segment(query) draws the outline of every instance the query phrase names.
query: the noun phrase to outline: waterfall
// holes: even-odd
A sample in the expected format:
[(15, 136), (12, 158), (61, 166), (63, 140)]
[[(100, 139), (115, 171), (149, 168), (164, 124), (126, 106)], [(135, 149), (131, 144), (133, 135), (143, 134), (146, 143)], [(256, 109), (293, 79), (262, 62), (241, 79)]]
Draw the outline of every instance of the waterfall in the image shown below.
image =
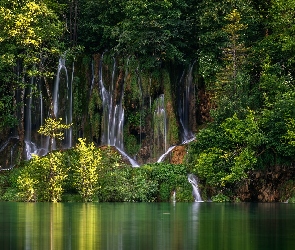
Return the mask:
[(167, 121), (165, 105), (164, 98), (164, 94), (161, 94), (155, 101), (155, 108), (153, 117), (154, 127), (154, 151), (156, 156), (158, 156), (166, 152), (167, 148)]
[(163, 161), (166, 157), (175, 147), (175, 145), (170, 147), (169, 148), (165, 153), (161, 155), (159, 159), (156, 161), (159, 163)]
[(27, 87), (26, 92), (26, 96), (25, 115), (25, 144), (26, 158), (27, 160), (31, 159), (33, 153), (34, 154), (38, 154), (38, 148), (36, 144), (32, 141), (32, 112), (33, 104), (32, 106), (33, 97), (32, 86), (33, 86), (35, 82), (34, 76), (33, 78), (32, 76), (30, 85)]
[(102, 55), (99, 68), (99, 86), (102, 99), (103, 106), (103, 110), (102, 135), (101, 143), (106, 145), (115, 146), (121, 154), (129, 160), (133, 167), (137, 167), (138, 163), (133, 159), (126, 154), (124, 150), (123, 136), (124, 114), (123, 103), (124, 89), (123, 85), (117, 87), (116, 77), (116, 73), (117, 67), (115, 58), (113, 58), (113, 65), (111, 77), (111, 81), (109, 86), (109, 90), (106, 89), (103, 78), (103, 55)]
[(198, 184), (196, 176), (192, 175), (194, 174), (189, 174), (188, 176), (188, 180), (191, 185), (192, 185), (193, 191), (193, 196), (195, 200), (195, 202), (201, 202), (202, 200), (201, 196), (199, 191)]
[(176, 201), (176, 191), (174, 190), (172, 194), (172, 202), (175, 203)]
[(181, 77), (179, 82), (179, 86), (185, 86), (180, 89), (181, 96), (182, 95), (179, 99), (178, 111), (179, 115), (179, 119), (182, 129), (182, 141), (185, 142), (190, 140), (195, 137), (194, 136), (190, 128), (190, 105), (193, 86), (193, 77), (192, 75), (194, 63), (189, 67), (189, 68), (187, 73), (185, 77), (185, 71), (183, 71), (183, 73)]
[(64, 57), (60, 57), (58, 67), (57, 73), (54, 86), (53, 97), (53, 104), (54, 114), (57, 119), (58, 115), (59, 107), (59, 88), (61, 71), (64, 70), (64, 71), (66, 75), (66, 79), (67, 89), (68, 87), (68, 75), (67, 70), (65, 64), (65, 59)]
[[(64, 119), (66, 124), (71, 124), (72, 122), (72, 88), (74, 69), (74, 62), (73, 64), (72, 73), (72, 77), (71, 81), (69, 81), (68, 76), (68, 72), (66, 66), (66, 61), (64, 56), (61, 56), (59, 60), (58, 68), (54, 85), (53, 96), (53, 105), (54, 115), (57, 119), (58, 118), (60, 117)], [(69, 130), (65, 132), (65, 138), (63, 143), (65, 148), (68, 148), (72, 146), (72, 129), (69, 129)], [(62, 88), (60, 88), (61, 80), (62, 80), (66, 81), (64, 82), (65, 86)], [(63, 79), (62, 74), (63, 73), (64, 73), (65, 79)]]
[(31, 124), (32, 118), (31, 110), (32, 104), (32, 86), (34, 82), (34, 78), (32, 77), (31, 79), (31, 83), (27, 88), (25, 92), (26, 94), (25, 114), (25, 140), (26, 158), (27, 160), (31, 158), (31, 154), (32, 154), (35, 148), (33, 143), (31, 141), (31, 132), (32, 128)]
[[(103, 117), (102, 140), (102, 144), (110, 145), (115, 146), (122, 150), (124, 149), (123, 144), (123, 132), (124, 114), (124, 110), (122, 105), (123, 93), (123, 85), (121, 89), (118, 93), (115, 84), (115, 80), (116, 62), (114, 58), (111, 82), (109, 87), (109, 91), (105, 88), (103, 78), (103, 74), (102, 69), (103, 65), (102, 61), (104, 57), (102, 55), (99, 72), (100, 76), (99, 83), (101, 95), (103, 100)], [(119, 97), (116, 100), (115, 97)]]

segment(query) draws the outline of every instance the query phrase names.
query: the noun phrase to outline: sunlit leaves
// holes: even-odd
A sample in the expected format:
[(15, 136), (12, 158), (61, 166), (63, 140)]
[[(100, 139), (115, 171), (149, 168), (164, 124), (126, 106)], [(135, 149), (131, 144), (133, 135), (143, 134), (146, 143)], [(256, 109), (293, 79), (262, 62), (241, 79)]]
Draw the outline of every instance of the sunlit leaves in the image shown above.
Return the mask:
[(64, 182), (67, 177), (68, 170), (62, 163), (62, 156), (61, 152), (54, 152), (45, 157), (40, 157), (34, 154), (31, 160), (25, 168), (21, 170), (21, 172), (17, 180), (17, 184), (20, 191), (19, 196), (20, 200), (25, 201), (47, 201), (56, 202), (61, 201), (61, 196), (63, 193), (63, 188)]
[(72, 124), (63, 124), (62, 122), (62, 118), (56, 119), (51, 118), (47, 118), (44, 125), (40, 126), (38, 133), (42, 134), (43, 135), (51, 137), (49, 138), (54, 138), (60, 140), (62, 140), (64, 137), (64, 131), (65, 129), (69, 129)]
[(82, 198), (84, 202), (93, 201), (94, 197), (97, 193), (98, 189), (98, 171), (101, 167), (101, 155), (99, 150), (95, 147), (93, 142), (88, 144), (86, 143), (86, 139), (79, 138), (79, 143), (76, 147), (76, 151), (78, 156), (78, 160), (73, 164), (74, 178), (74, 185), (78, 191)]
[(25, 1), (23, 4), (14, 8), (10, 9), (4, 7), (0, 7), (0, 21), (2, 18), (3, 28), (0, 36), (2, 41), (7, 40), (14, 38), (16, 42), (20, 46), (26, 47), (27, 46), (40, 47), (42, 42), (47, 41), (51, 36), (61, 35), (61, 23), (57, 21), (57, 16), (50, 10), (47, 7), (44, 3), (40, 2), (36, 3), (35, 1)]

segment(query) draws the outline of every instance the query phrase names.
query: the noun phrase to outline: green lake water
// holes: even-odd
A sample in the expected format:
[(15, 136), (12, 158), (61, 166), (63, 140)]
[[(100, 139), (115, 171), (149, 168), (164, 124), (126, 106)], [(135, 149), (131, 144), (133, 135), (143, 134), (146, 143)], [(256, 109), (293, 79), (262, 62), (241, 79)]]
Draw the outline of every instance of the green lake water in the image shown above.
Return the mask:
[(149, 249), (168, 250), (172, 249), (187, 250), (199, 249), (203, 250), (254, 249), (264, 250), (277, 249), (283, 250), (288, 249), (295, 249), (295, 204), (243, 203), (143, 203), (60, 203), (56, 204), (50, 203), (26, 203), (0, 202), (0, 249), (34, 249), (41, 250), (52, 249), (56, 250), (71, 249), (79, 249), (83, 250), (94, 249), (112, 250), (117, 249)]

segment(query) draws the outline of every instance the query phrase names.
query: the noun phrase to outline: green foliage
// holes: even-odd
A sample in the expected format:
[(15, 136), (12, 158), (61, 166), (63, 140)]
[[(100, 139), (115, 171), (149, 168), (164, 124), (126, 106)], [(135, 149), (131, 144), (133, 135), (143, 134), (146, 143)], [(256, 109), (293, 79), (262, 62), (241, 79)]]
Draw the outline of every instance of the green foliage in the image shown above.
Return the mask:
[[(26, 1), (12, 3), (11, 1), (1, 1), (0, 8), (0, 21), (2, 28), (0, 32), (0, 41), (1, 47), (0, 52), (1, 62), (0, 71), (8, 66), (13, 66), (21, 61), (25, 70), (21, 74), (29, 76), (34, 76), (41, 75), (45, 77), (52, 76), (52, 69), (47, 63), (53, 57), (59, 55), (63, 43), (58, 41), (63, 33), (63, 25), (54, 11), (43, 1), (38, 1), (24, 0)], [(48, 60), (45, 65), (44, 57)], [(37, 64), (41, 67), (36, 68)]]
[(98, 175), (98, 169), (101, 168), (101, 156), (100, 152), (94, 145), (94, 143), (86, 144), (86, 139), (79, 138), (79, 143), (76, 147), (77, 154), (78, 158), (77, 162), (74, 163), (73, 168), (74, 174), (73, 178), (74, 182), (74, 185), (78, 191), (82, 198), (84, 202), (92, 201), (97, 192), (98, 188), (97, 184), (99, 176)]
[(134, 155), (139, 152), (140, 146), (137, 142), (137, 140), (135, 136), (131, 134), (127, 133), (125, 134), (124, 135), (124, 145), (126, 152), (131, 155)]
[(12, 96), (11, 96), (6, 93), (4, 94), (7, 94), (3, 96), (1, 95), (2, 91), (2, 89), (0, 86), (0, 131), (8, 127), (13, 127), (17, 122), (12, 112), (14, 109), (13, 105), (13, 101)]
[(141, 110), (137, 111), (128, 113), (128, 120), (129, 124), (133, 127), (137, 127), (144, 126), (145, 119), (145, 115), (146, 115), (144, 110)]
[(28, 170), (27, 172), (23, 172), (20, 176), (17, 183), (18, 183), (18, 187), (20, 191), (19, 194), (21, 200), (27, 202), (35, 201), (37, 200), (37, 196), (35, 188), (38, 182), (39, 181), (33, 178), (32, 178)]
[(7, 188), (4, 194), (2, 195), (1, 200), (4, 201), (11, 201), (15, 202), (20, 201), (19, 196), (19, 192), (18, 194), (19, 190), (17, 188), (13, 188), (9, 187), (11, 188)]
[(113, 0), (109, 2), (104, 2), (82, 1), (81, 6), (82, 14), (80, 22), (81, 24), (79, 29), (81, 42), (92, 51), (101, 51), (104, 49), (113, 49), (118, 53), (127, 55), (134, 55), (140, 60), (142, 67), (150, 68), (160, 64), (163, 61), (169, 59), (184, 60), (183, 56), (187, 51), (187, 46), (185, 42), (188, 38), (189, 31), (194, 28), (191, 18), (186, 18), (186, 12), (189, 7), (185, 1), (181, 2), (175, 0), (155, 2), (150, 2), (145, 0), (135, 1), (123, 1)]
[(94, 88), (91, 95), (88, 109), (88, 113), (90, 117), (90, 122), (93, 128), (96, 128), (96, 130), (92, 132), (92, 135), (97, 138), (101, 137), (100, 136), (100, 130), (101, 116), (100, 112), (99, 112), (102, 106), (102, 101), (99, 95), (99, 93), (98, 88)]
[(62, 118), (56, 119), (51, 118), (47, 118), (45, 121), (45, 125), (40, 126), (38, 133), (42, 134), (43, 135), (51, 137), (49, 138), (54, 138), (58, 140), (62, 140), (64, 138), (64, 134), (63, 130), (65, 129), (69, 129), (72, 124), (62, 124)]
[(183, 165), (177, 165), (162, 163), (156, 163), (152, 164), (146, 165), (140, 168), (146, 169), (149, 174), (149, 178), (157, 182), (158, 183), (157, 196), (157, 201), (166, 201), (164, 202), (170, 201), (174, 191), (181, 191), (181, 194), (176, 193), (176, 201), (192, 201), (193, 199), (192, 193), (192, 189), (187, 179), (187, 175), (188, 173), (186, 167)]
[(99, 184), (100, 188), (98, 194), (99, 201), (107, 201), (112, 202), (117, 201), (140, 202), (151, 202), (156, 200), (155, 194), (157, 189), (157, 183), (153, 180), (148, 178), (148, 176), (146, 172), (140, 168), (134, 168), (127, 166), (121, 161), (121, 157), (118, 157), (118, 155), (113, 153), (114, 154), (108, 156), (108, 158), (113, 158), (110, 163), (105, 164), (106, 162), (103, 163), (104, 168), (100, 172), (101, 177), (99, 180)]
[(100, 194), (100, 200), (105, 201), (114, 201), (137, 202), (150, 202), (155, 201), (155, 193), (157, 189), (157, 183), (153, 180), (147, 179), (146, 173), (137, 169), (133, 169), (129, 167), (122, 169), (118, 169), (113, 172), (108, 172), (105, 176), (101, 186), (102, 186)]
[(232, 117), (228, 118), (218, 126), (213, 126), (202, 130), (197, 136), (196, 144), (192, 145), (189, 153), (196, 155), (191, 160), (194, 164), (194, 170), (198, 177), (206, 181), (207, 184), (211, 186), (220, 187), (231, 185), (236, 183), (246, 178), (248, 170), (255, 168), (257, 161), (257, 149), (265, 142), (265, 138), (255, 118), (255, 113), (250, 110), (244, 119), (239, 119), (236, 114)]
[(31, 159), (27, 166), (22, 169), (18, 177), (17, 182), (18, 189), (20, 189), (19, 196), (22, 201), (48, 201), (57, 202), (61, 200), (61, 196), (63, 192), (63, 185), (65, 180), (67, 176), (68, 169), (63, 166), (62, 161), (62, 156), (61, 152), (53, 152), (48, 154), (48, 156), (42, 158), (36, 155)]
[(70, 128), (72, 124), (62, 124), (62, 118), (56, 119), (51, 118), (47, 118), (46, 120), (45, 118), (45, 124), (41, 126), (40, 127), (38, 131), (41, 135), (49, 136), (51, 140), (50, 141), (50, 152), (52, 149), (51, 150), (52, 145), (52, 140), (54, 139), (61, 140), (64, 138), (64, 134), (63, 130), (68, 129)]
[(223, 194), (218, 194), (212, 197), (212, 199), (213, 202), (229, 202), (230, 200), (231, 199), (227, 196)]
[(99, 201), (118, 201), (141, 202), (166, 201), (171, 201), (173, 192), (176, 191), (176, 201), (193, 201), (191, 185), (187, 182), (187, 173), (186, 168), (182, 165), (160, 164), (155, 164), (145, 165), (139, 168), (135, 168), (125, 167), (121, 168), (117, 166), (105, 168), (99, 181), (101, 187), (99, 191)]
[(295, 120), (292, 118), (290, 118), (286, 125), (287, 127), (287, 132), (285, 136), (283, 136), (287, 141), (288, 139), (288, 143), (293, 146), (295, 146)]
[(227, 137), (234, 145), (241, 144), (247, 145), (251, 147), (255, 147), (259, 146), (263, 143), (264, 137), (257, 121), (255, 117), (255, 113), (253, 111), (249, 110), (249, 112), (245, 118), (246, 119), (239, 119), (235, 113), (232, 118), (228, 118), (220, 125)]

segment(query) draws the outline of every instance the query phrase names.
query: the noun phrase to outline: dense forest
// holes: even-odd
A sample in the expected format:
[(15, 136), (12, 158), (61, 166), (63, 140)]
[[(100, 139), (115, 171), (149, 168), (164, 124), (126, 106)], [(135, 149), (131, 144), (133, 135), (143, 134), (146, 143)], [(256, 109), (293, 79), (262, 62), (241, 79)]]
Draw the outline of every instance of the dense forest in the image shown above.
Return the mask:
[[(12, 186), (11, 193), (21, 190), (22, 200), (61, 200), (62, 189), (81, 194), (84, 201), (93, 200), (93, 195), (99, 192), (100, 200), (113, 201), (168, 201), (172, 191), (179, 190), (179, 200), (187, 200), (188, 185), (177, 179), (177, 173), (184, 176), (190, 172), (198, 176), (203, 198), (219, 201), (233, 200), (252, 201), (294, 201), (295, 193), (294, 164), (295, 154), (295, 0), (270, 0), (266, 1), (240, 0), (164, 0), (158, 1), (136, 0), (1, 0), (0, 10), (0, 165), (9, 169), (10, 157), (15, 159), (15, 170), (1, 172), (2, 187)], [(111, 123), (103, 115), (102, 81), (111, 86), (114, 81), (115, 102), (125, 113), (122, 130), (125, 151), (145, 166), (127, 171), (124, 163), (99, 151), (93, 145), (109, 144), (103, 135), (104, 123)], [(67, 153), (51, 149), (46, 157), (34, 158), (24, 163), (28, 122), (28, 95), (41, 96), (46, 107), (41, 122), (32, 122), (35, 131), (29, 136), (39, 138), (43, 134), (53, 138), (58, 137), (58, 131), (72, 126), (70, 133), (65, 132), (65, 137), (71, 138), (69, 146), (78, 145)], [(72, 116), (61, 116), (56, 110), (54, 86), (58, 75), (63, 69), (62, 58), (70, 69), (64, 78), (71, 78), (73, 95), (70, 107), (60, 99), (59, 107), (71, 110)], [(191, 138), (184, 135), (187, 131), (195, 135), (194, 140), (184, 147), (188, 152), (179, 166), (168, 163), (150, 164), (170, 147)], [(165, 126), (156, 129), (157, 119), (154, 111), (161, 101), (164, 108), (158, 108), (158, 113), (165, 108)], [(39, 192), (42, 172), (47, 172), (49, 193)], [(114, 185), (101, 191), (103, 184), (116, 182), (123, 187), (127, 180), (130, 185), (121, 193)], [(192, 90), (189, 95), (179, 94), (187, 81), (183, 78), (190, 79)], [(140, 186), (137, 197), (121, 198), (126, 194), (130, 194), (132, 185)], [(38, 128), (48, 116), (54, 121), (46, 127), (52, 134)], [(182, 126), (181, 112), (187, 110), (187, 127)], [(59, 118), (69, 119), (66, 126), (58, 124)], [(182, 98), (190, 100), (188, 107), (181, 105)], [(156, 130), (165, 131), (165, 141), (155, 145), (164, 135)], [(86, 171), (80, 169), (88, 165), (89, 175), (85, 177)], [(37, 112), (29, 120), (37, 119), (41, 114)], [(9, 143), (17, 148), (12, 155)], [(115, 192), (119, 197), (105, 198)], [(87, 185), (84, 178), (92, 180)], [(121, 172), (114, 172), (117, 165)], [(8, 200), (13, 194), (6, 194)], [(21, 165), (29, 165), (21, 170)], [(180, 190), (185, 190), (183, 198)], [(79, 137), (87, 138), (88, 143)], [(102, 165), (110, 167), (108, 171)]]

